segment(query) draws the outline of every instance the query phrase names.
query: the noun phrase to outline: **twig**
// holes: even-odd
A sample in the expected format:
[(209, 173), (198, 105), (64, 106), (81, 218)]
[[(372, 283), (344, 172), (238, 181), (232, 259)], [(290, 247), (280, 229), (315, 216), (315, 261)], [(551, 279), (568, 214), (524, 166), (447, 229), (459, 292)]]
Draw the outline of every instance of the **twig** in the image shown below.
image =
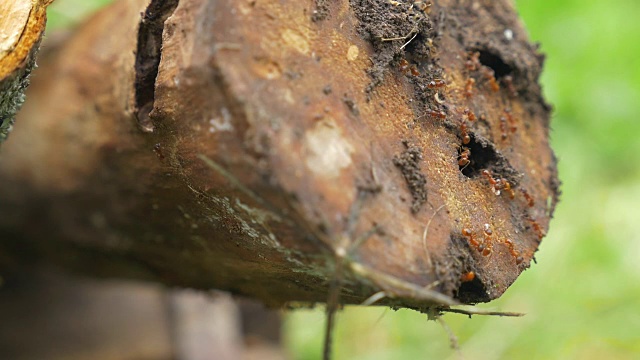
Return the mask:
[(454, 332), (452, 330), (444, 320), (441, 316), (436, 316), (436, 319), (440, 324), (443, 328), (447, 334), (449, 338), (451, 348), (455, 350), (458, 354), (461, 354), (458, 339)]
[(428, 231), (432, 221), (437, 214), (441, 209), (445, 207), (445, 204), (442, 204), (434, 213), (431, 217), (427, 224), (423, 233), (422, 242), (423, 249), (425, 253), (425, 255), (429, 263), (429, 266), (432, 266), (432, 263), (430, 255), (427, 246), (427, 239)]
[(372, 295), (363, 302), (362, 301), (361, 306), (369, 306), (386, 297), (387, 296), (385, 291), (380, 291)]
[(240, 182), (240, 180), (230, 173), (220, 165), (211, 159), (201, 153), (196, 156), (203, 161), (209, 167), (225, 178), (234, 186), (239, 190), (260, 204), (265, 205), (265, 200), (264, 200)]
[(491, 311), (472, 307), (466, 309), (450, 308), (443, 308), (439, 311), (446, 312), (455, 313), (467, 315), (470, 317), (473, 315), (498, 316), (503, 317), (521, 317), (525, 315), (524, 313), (511, 312), (507, 312)]
[(375, 233), (381, 231), (377, 225), (357, 238), (355, 241), (351, 241), (351, 237), (355, 231), (355, 227), (357, 223), (362, 205), (366, 196), (373, 192), (362, 189), (358, 191), (357, 197), (351, 208), (347, 221), (345, 234), (341, 236), (334, 248), (335, 262), (335, 270), (333, 279), (330, 285), (326, 308), (327, 319), (325, 329), (325, 338), (323, 348), (323, 359), (328, 360), (331, 358), (332, 336), (335, 323), (335, 315), (339, 305), (343, 277), (345, 264), (352, 253), (358, 247), (367, 240)]
[[(384, 42), (394, 41), (401, 40), (405, 40), (415, 33), (417, 36), (417, 31), (418, 29), (416, 25), (414, 25), (414, 26), (411, 30), (407, 35), (398, 37), (390, 38), (381, 38), (381, 41)], [(402, 46), (403, 49), (406, 44)], [(409, 42), (414, 39), (412, 38)]]
[[(360, 263), (350, 262), (349, 267), (352, 272), (364, 278), (369, 279), (381, 288), (394, 288), (402, 291), (406, 293), (404, 296), (436, 305), (445, 306), (463, 305), (447, 295), (421, 287), (415, 285), (390, 275), (378, 271)], [(387, 297), (394, 298), (396, 294), (389, 293), (389, 291), (385, 290)]]
[(401, 50), (405, 48), (411, 41), (413, 41), (418, 34), (417, 32), (416, 32), (413, 37), (400, 47)]

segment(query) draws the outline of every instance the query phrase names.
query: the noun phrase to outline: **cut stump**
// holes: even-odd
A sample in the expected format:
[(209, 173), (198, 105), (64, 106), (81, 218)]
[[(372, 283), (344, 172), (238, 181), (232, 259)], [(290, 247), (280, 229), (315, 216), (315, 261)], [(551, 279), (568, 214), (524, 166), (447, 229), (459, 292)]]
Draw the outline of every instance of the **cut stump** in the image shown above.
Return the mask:
[(35, 59), (46, 24), (46, 8), (53, 0), (0, 0), (0, 145), (6, 139), (13, 126), (16, 114), (24, 102), (24, 93), (29, 83), (28, 77), (35, 65)]

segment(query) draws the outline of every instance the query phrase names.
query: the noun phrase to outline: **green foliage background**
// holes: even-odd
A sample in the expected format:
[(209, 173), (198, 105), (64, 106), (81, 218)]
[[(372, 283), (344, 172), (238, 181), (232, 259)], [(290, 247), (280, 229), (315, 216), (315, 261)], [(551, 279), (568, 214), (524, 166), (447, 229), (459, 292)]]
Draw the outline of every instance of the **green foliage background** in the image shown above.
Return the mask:
[[(549, 232), (536, 256), (539, 263), (524, 273), (502, 298), (482, 307), (505, 311), (527, 312), (526, 317), (518, 319), (475, 317), (471, 320), (459, 315), (445, 315), (445, 320), (459, 339), (462, 355), (468, 359), (640, 359), (640, 235), (640, 167), (635, 156), (640, 153), (640, 122), (635, 118), (640, 112), (640, 0), (591, 1), (577, 0), (516, 0), (517, 8), (534, 41), (539, 41), (548, 57), (542, 79), (546, 99), (555, 106), (552, 140), (558, 158), (563, 195)], [(337, 359), (457, 359), (459, 355), (450, 349), (447, 334), (437, 322), (427, 322), (426, 316), (409, 310), (394, 311), (377, 308), (349, 307), (339, 314), (335, 346)], [(324, 316), (321, 308), (313, 310), (300, 310), (286, 315), (285, 331), (286, 345), (295, 359), (318, 359), (320, 354)], [(50, 28), (69, 27), (110, 0), (57, 0), (50, 9)]]

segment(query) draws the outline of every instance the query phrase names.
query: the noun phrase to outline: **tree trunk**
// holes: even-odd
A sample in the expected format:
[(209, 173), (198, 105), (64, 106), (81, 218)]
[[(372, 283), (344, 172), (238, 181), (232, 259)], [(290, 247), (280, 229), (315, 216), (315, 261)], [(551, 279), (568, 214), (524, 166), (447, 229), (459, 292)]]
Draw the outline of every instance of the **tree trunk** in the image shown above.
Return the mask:
[(292, 301), (323, 302), (337, 268), (344, 302), (357, 303), (382, 290), (385, 304), (417, 308), (487, 301), (499, 297), (530, 263), (547, 228), (559, 194), (555, 158), (548, 144), (550, 107), (542, 99), (538, 82), (543, 59), (528, 39), (509, 0), (477, 1), (398, 2), (377, 0), (311, 1), (139, 0), (117, 2), (88, 21), (64, 44), (45, 55), (19, 119), (20, 124), (4, 147), (0, 162), (0, 264), (9, 271), (37, 261), (52, 262), (69, 269), (97, 275), (149, 279), (171, 285), (222, 289), (258, 298), (273, 306)]

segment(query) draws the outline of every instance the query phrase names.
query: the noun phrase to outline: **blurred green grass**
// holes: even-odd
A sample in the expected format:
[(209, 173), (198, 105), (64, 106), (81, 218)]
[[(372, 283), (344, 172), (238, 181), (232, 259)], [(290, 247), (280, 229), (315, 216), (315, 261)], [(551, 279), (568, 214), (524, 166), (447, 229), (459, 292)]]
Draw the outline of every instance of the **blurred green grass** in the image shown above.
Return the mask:
[[(524, 273), (502, 298), (482, 307), (501, 310), (526, 312), (527, 316), (518, 319), (475, 317), (471, 320), (460, 315), (445, 315), (444, 319), (459, 338), (462, 353), (465, 359), (638, 359), (640, 355), (640, 238), (637, 224), (640, 219), (640, 167), (635, 155), (640, 153), (640, 122), (635, 118), (640, 111), (640, 0), (617, 0), (598, 2), (571, 0), (547, 1), (517, 0), (517, 8), (533, 40), (539, 41), (548, 57), (541, 80), (547, 100), (554, 105), (552, 144), (558, 156), (563, 195), (549, 233), (536, 256), (539, 263)], [(347, 307), (338, 317), (335, 339), (335, 359), (457, 359), (458, 355), (450, 349), (447, 333), (436, 323), (427, 321), (426, 316), (409, 310), (392, 311), (381, 308)], [(285, 325), (286, 345), (294, 359), (316, 359), (320, 357), (324, 316), (322, 309), (289, 312)], [(50, 29), (70, 26), (110, 0), (57, 0), (50, 10)]]

